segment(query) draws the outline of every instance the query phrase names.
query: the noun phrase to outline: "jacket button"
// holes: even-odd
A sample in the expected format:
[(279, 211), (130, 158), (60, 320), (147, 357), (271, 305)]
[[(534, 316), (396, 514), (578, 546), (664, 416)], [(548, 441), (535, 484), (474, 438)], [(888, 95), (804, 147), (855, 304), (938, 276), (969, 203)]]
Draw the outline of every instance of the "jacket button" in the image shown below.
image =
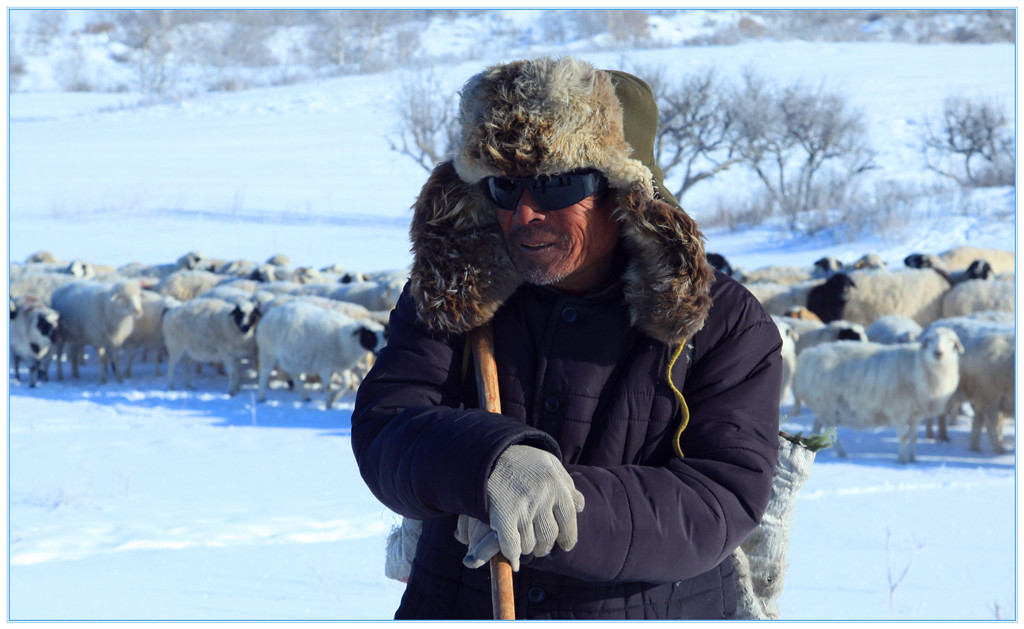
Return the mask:
[(557, 410), (560, 406), (559, 400), (555, 397), (547, 397), (544, 402), (544, 407), (546, 411), (553, 412)]
[(579, 318), (579, 314), (576, 308), (572, 307), (567, 307), (562, 310), (561, 314), (562, 320), (568, 323), (574, 323)]
[(545, 593), (543, 589), (539, 587), (532, 587), (528, 592), (527, 597), (529, 602), (536, 604), (543, 602), (545, 598)]

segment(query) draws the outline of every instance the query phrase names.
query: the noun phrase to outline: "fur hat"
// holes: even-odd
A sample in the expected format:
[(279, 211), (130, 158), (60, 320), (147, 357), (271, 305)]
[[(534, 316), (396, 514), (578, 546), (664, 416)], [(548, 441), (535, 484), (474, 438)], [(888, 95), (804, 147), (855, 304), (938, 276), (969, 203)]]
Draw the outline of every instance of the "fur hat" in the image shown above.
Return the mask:
[(490, 67), (469, 79), (462, 90), (459, 117), (462, 133), (453, 159), (437, 165), (416, 201), (410, 234), (414, 253), (410, 287), (420, 320), (433, 332), (461, 334), (487, 322), (522, 281), (507, 254), (495, 210), (478, 184), (486, 176), (532, 176), (588, 168), (600, 170), (617, 193), (618, 206), (614, 214), (629, 261), (624, 276), (624, 290), (634, 325), (647, 334), (670, 345), (679, 344), (702, 327), (711, 303), (708, 294), (714, 273), (705, 258), (702, 233), (662, 184), (662, 174), (652, 158), (658, 113), (651, 89), (644, 81), (623, 72), (599, 70), (584, 62), (566, 57), (518, 61)]

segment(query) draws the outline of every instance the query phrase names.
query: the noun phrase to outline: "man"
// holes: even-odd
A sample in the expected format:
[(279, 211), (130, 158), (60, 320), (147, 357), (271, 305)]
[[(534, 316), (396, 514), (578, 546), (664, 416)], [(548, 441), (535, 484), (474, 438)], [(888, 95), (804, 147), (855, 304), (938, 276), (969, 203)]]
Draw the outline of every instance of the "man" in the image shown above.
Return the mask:
[[(658, 112), (649, 85), (627, 73), (599, 70), (572, 58), (541, 59), (494, 66), (468, 80), (460, 100), (461, 140), (453, 160), (437, 166), (416, 201), (411, 235), (414, 259), (410, 281), (391, 317), (389, 342), (358, 391), (351, 437), (362, 476), (376, 496), (395, 512), (424, 522), (398, 618), (492, 618), (487, 560), (500, 550), (515, 569), (516, 618), (536, 619), (733, 618), (737, 608), (731, 553), (756, 526), (767, 505), (778, 448), (781, 338), (770, 318), (745, 288), (707, 265), (700, 229), (665, 189), (652, 153)], [(502, 414), (480, 411), (466, 335), (486, 322), (493, 326)]]

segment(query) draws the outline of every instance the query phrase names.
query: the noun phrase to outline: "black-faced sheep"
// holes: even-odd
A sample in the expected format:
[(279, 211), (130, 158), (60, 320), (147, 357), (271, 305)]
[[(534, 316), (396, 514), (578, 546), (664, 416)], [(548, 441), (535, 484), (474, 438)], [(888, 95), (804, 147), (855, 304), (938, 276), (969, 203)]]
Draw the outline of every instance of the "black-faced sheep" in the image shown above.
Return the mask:
[(347, 379), (347, 375), (368, 352), (376, 353), (385, 344), (385, 330), (382, 325), (370, 319), (355, 320), (339, 312), (323, 308), (302, 299), (295, 299), (269, 309), (257, 329), (257, 343), (259, 350), (259, 401), (265, 401), (270, 374), (275, 367), (289, 375), (299, 388), (304, 402), (310, 399), (308, 390), (300, 384), (299, 375), (314, 374), (319, 376), (325, 392), (325, 404), (329, 409), (337, 394), (349, 389), (349, 382), (345, 381), (339, 392), (333, 392), (330, 388), (331, 376), (336, 373)]
[(55, 342), (59, 327), (59, 313), (46, 305), (36, 297), (27, 296), (11, 300), (10, 329), (9, 328), (11, 354), (15, 377), (20, 379), (20, 361), (28, 362), (30, 387), (35, 387), (38, 381), (45, 378), (45, 367)]
[(57, 370), (58, 378), (64, 379), (60, 359), (64, 346), (67, 346), (72, 378), (79, 378), (79, 365), (84, 347), (89, 344), (96, 350), (100, 363), (99, 378), (100, 383), (106, 383), (108, 361), (112, 364), (117, 382), (123, 382), (123, 376), (120, 366), (120, 349), (132, 331), (135, 320), (142, 314), (141, 289), (138, 280), (126, 280), (113, 284), (84, 280), (80, 280), (61, 287), (55, 291), (52, 297), (52, 306), (60, 315), (62, 333), (59, 338), (54, 355), (58, 358)]
[(968, 246), (961, 246), (946, 251), (939, 254), (939, 258), (943, 261), (948, 269), (957, 270), (967, 268), (973, 261), (982, 259), (988, 262), (996, 273), (1010, 272), (1015, 270), (1015, 252), (997, 249)]
[[(899, 463), (915, 462), (917, 431), (920, 421), (942, 411), (959, 385), (959, 358), (964, 350), (955, 332), (940, 327), (923, 334), (918, 343), (888, 345), (873, 343), (826, 343), (807, 350), (799, 355), (793, 383), (793, 394), (804, 401), (814, 411), (816, 428), (839, 426), (865, 428), (892, 425), (899, 439)], [(838, 437), (834, 445), (839, 456), (846, 456)]]
[(259, 310), (251, 303), (234, 304), (217, 298), (196, 298), (169, 309), (164, 313), (163, 326), (164, 339), (168, 353), (167, 388), (174, 390), (175, 368), (179, 362), (183, 362), (183, 385), (191, 389), (189, 361), (222, 363), (229, 379), (229, 395), (235, 395), (241, 387), (240, 359), (253, 357), (256, 352), (256, 340), (255, 331), (260, 318)]
[(852, 284), (844, 285), (837, 279), (842, 273), (832, 277), (834, 290), (824, 290), (808, 307), (825, 321), (840, 311), (842, 319), (868, 326), (881, 316), (895, 314), (905, 315), (923, 325), (942, 317), (942, 298), (950, 290), (950, 284), (943, 276), (930, 269), (914, 269), (904, 268), (897, 270), (853, 271), (848, 274)]

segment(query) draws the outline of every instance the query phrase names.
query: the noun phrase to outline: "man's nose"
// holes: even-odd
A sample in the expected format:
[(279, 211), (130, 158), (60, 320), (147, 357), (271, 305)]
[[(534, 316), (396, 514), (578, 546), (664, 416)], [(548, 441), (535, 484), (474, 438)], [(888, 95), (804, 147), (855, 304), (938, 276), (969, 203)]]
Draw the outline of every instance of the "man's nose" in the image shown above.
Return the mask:
[(544, 215), (537, 204), (529, 189), (524, 189), (517, 203), (514, 215), (514, 222), (525, 225), (536, 221), (543, 220)]

